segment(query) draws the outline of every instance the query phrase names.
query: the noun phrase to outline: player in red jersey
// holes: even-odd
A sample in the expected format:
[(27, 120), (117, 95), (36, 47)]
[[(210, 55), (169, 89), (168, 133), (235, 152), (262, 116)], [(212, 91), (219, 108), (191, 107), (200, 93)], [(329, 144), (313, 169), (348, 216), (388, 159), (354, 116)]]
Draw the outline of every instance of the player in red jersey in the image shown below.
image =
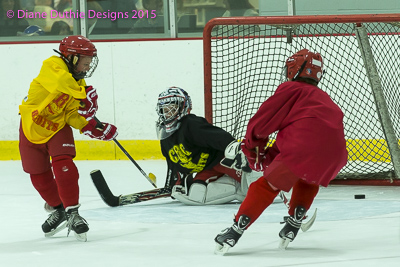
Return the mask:
[[(293, 241), (301, 225), (302, 220), (318, 192), (320, 185), (326, 187), (329, 183), (347, 163), (346, 141), (344, 136), (343, 119), (343, 112), (318, 85), (323, 73), (323, 61), (320, 54), (303, 49), (294, 54), (286, 60), (286, 77), (288, 81), (281, 84), (273, 95), (264, 102), (248, 124), (245, 138), (240, 145), (239, 153), (245, 154), (252, 169), (263, 172), (263, 176), (250, 185), (247, 195), (234, 219), (233, 226), (222, 231), (215, 239), (217, 245), (216, 253), (224, 254), (237, 243), (243, 233), (262, 213), (272, 202), (281, 190), (287, 192), (292, 189), (292, 196), (290, 201), (289, 216), (285, 225), (279, 234), (282, 248), (286, 248), (289, 242)], [(266, 147), (270, 134), (278, 131), (276, 139), (272, 147)], [(231, 145), (239, 146), (239, 142)]]

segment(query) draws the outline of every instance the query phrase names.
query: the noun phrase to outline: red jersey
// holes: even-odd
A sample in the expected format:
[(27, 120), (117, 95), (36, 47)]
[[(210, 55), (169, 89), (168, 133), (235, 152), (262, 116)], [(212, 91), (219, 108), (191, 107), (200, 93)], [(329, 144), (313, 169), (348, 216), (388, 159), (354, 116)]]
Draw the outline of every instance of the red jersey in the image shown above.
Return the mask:
[(264, 102), (256, 113), (249, 121), (245, 138), (247, 147), (254, 148), (258, 139), (268, 140), (269, 135), (278, 130), (275, 144), (267, 150), (266, 159), (263, 163), (267, 167), (263, 173), (271, 173), (271, 168), (277, 168), (281, 165), (286, 166), (293, 174), (309, 183), (325, 186), (336, 176), (342, 167), (346, 165), (347, 159), (346, 141), (344, 136), (343, 117), (343, 112), (332, 100), (329, 95), (317, 87), (303, 82), (295, 81), (289, 81), (281, 84), (273, 95)]

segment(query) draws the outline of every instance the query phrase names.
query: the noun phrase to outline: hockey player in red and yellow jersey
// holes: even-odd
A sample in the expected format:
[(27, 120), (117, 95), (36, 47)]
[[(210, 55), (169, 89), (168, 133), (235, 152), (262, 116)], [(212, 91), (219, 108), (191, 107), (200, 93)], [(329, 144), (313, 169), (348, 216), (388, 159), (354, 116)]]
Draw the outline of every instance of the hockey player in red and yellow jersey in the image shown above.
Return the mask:
[(31, 181), (34, 187), (45, 201), (45, 208), (51, 213), (48, 219), (43, 223), (42, 228), (47, 238), (68, 227), (68, 233), (72, 230), (79, 241), (87, 241), (86, 233), (89, 229), (88, 224), (78, 213), (79, 201), (78, 171), (73, 161), (76, 154), (73, 135), (71, 127), (79, 130), (92, 138), (109, 141), (117, 136), (116, 126), (106, 123), (99, 128), (94, 117), (97, 110), (97, 92), (92, 86), (87, 86), (84, 78), (90, 77), (98, 65), (97, 50), (90, 40), (82, 36), (68, 36), (61, 41), (58, 52), (59, 56), (53, 56), (45, 60), (38, 76), (32, 81), (27, 95), (19, 107), (21, 118), (19, 145), (21, 160), (24, 171), (30, 174)]
[[(343, 123), (343, 112), (331, 99), (328, 94), (317, 87), (323, 73), (323, 62), (320, 54), (303, 49), (288, 58), (286, 62), (286, 77), (288, 81), (281, 84), (273, 95), (264, 102), (248, 124), (245, 139), (240, 143), (234, 144), (239, 152), (245, 154), (252, 169), (263, 172), (263, 176), (250, 185), (247, 195), (235, 217), (233, 226), (225, 230), (216, 237), (216, 253), (225, 254), (229, 248), (234, 246), (245, 230), (253, 223), (272, 202), (281, 190), (288, 192), (292, 189), (289, 212), (289, 217), (279, 235), (281, 239), (280, 248), (286, 248), (289, 242), (293, 241), (301, 225), (302, 220), (318, 192), (320, 185), (326, 187), (329, 183), (347, 163), (347, 154)], [(270, 148), (266, 147), (270, 134), (278, 131), (275, 143)]]

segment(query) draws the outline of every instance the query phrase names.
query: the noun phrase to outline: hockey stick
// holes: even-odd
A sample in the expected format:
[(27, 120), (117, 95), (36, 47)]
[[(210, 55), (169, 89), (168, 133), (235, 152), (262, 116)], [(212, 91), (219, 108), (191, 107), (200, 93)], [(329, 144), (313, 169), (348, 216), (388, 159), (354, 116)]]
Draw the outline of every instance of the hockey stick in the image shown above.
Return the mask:
[[(316, 219), (317, 213), (317, 209), (315, 209), (315, 211), (313, 215), (311, 217), (307, 222), (302, 222), (301, 226), (301, 230), (304, 232), (305, 232), (311, 228), (314, 223)], [(289, 201), (285, 195), (282, 191), (280, 191), (279, 195), (286, 207), (289, 209), (289, 205), (288, 203)], [(284, 222), (286, 222), (286, 215), (284, 218)], [(304, 218), (305, 219), (308, 217)]]
[[(153, 173), (149, 173), (149, 175), (146, 174), (143, 170), (137, 163), (124, 148), (117, 140), (117, 139), (114, 138), (113, 140), (115, 143), (128, 158), (137, 168), (148, 181), (156, 188), (157, 188), (156, 183), (156, 177)], [(96, 121), (99, 128), (102, 129), (103, 129), (103, 124), (99, 121), (97, 117), (94, 117), (95, 121)]]
[(135, 193), (133, 194), (116, 196), (112, 193), (107, 184), (100, 170), (95, 170), (90, 173), (92, 180), (102, 199), (108, 206), (114, 207), (126, 205), (155, 199), (169, 197), (171, 196), (171, 192), (164, 188), (157, 188), (152, 190)]
[[(156, 177), (153, 173), (149, 173), (149, 175), (146, 174), (143, 170), (137, 163), (124, 148), (115, 138), (113, 140), (117, 146), (121, 149), (128, 158), (138, 169), (152, 185), (156, 188), (157, 188), (156, 183)], [(93, 118), (96, 122), (97, 123), (96, 128), (102, 130), (103, 130), (103, 125), (100, 121), (95, 115)], [(80, 101), (80, 106), (84, 108), (85, 107), (85, 103), (82, 101)]]
[(146, 174), (143, 170), (137, 163), (123, 147), (116, 139), (113, 139), (113, 140), (117, 146), (121, 149), (130, 160), (138, 169), (152, 185), (156, 188), (157, 188), (156, 184), (156, 177), (153, 173), (149, 173), (149, 175)]

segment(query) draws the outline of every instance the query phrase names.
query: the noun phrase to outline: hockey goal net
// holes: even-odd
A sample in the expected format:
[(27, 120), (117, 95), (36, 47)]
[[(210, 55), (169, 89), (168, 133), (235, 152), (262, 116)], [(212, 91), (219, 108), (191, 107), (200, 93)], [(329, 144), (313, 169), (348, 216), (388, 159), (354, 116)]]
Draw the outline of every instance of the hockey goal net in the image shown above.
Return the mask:
[[(321, 89), (327, 92), (342, 109), (345, 115), (344, 121), (349, 161), (333, 182), (340, 183), (390, 185), (399, 184), (400, 160), (398, 144), (400, 133), (400, 14), (385, 14), (383, 15), (361, 15), (260, 17), (217, 18), (209, 21), (204, 30), (205, 117), (208, 121), (230, 132), (236, 138), (240, 139), (244, 137), (248, 121), (266, 99), (273, 94), (278, 85), (283, 81), (282, 73), (285, 61), (290, 55), (304, 48), (321, 53), (324, 60), (325, 73), (319, 85)], [(276, 134), (269, 137), (273, 143)]]

